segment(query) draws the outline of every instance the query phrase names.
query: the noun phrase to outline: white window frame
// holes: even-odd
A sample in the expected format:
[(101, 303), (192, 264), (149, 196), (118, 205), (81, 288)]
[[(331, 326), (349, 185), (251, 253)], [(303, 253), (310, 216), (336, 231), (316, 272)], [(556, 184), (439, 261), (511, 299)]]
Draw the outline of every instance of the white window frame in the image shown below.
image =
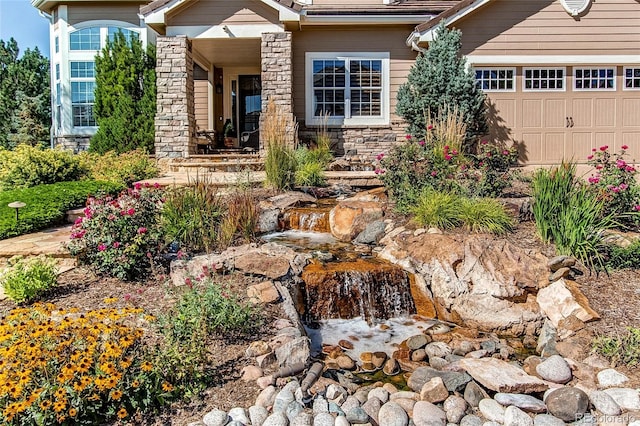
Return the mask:
[(484, 89), (480, 84), (480, 88), (484, 93), (499, 92), (516, 92), (516, 67), (486, 66), (481, 67), (473, 67), (473, 75), (475, 79), (476, 83), (483, 81), (476, 78), (476, 72), (479, 71), (483, 72), (486, 71), (498, 71), (496, 72), (505, 71), (512, 71), (512, 89)]
[[(315, 115), (313, 76), (313, 60), (345, 60), (347, 69), (345, 77), (346, 81), (345, 94), (345, 117), (329, 117), (327, 125), (332, 126), (354, 126), (389, 125), (390, 121), (390, 54), (387, 52), (307, 52), (305, 56), (306, 61), (305, 78), (305, 124), (310, 125), (319, 125), (323, 124), (323, 118)], [(381, 94), (381, 116), (374, 116), (350, 117), (350, 92), (348, 84), (349, 82), (349, 68), (348, 61), (352, 59), (357, 60), (380, 60), (382, 65)]]
[[(573, 91), (579, 92), (596, 91), (603, 91), (614, 92), (617, 90), (616, 83), (617, 76), (616, 74), (617, 66), (606, 65), (608, 66), (574, 66), (572, 71), (573, 81)], [(603, 69), (607, 70), (611, 69), (613, 72), (612, 76), (613, 86), (612, 88), (577, 88), (577, 79), (576, 75), (578, 70), (591, 70), (601, 70)], [(584, 80), (584, 76), (582, 79)]]
[[(627, 87), (626, 82), (627, 82), (627, 78), (626, 76), (627, 70), (631, 69), (632, 70), (639, 70), (640, 72), (640, 65), (636, 65), (638, 66), (626, 66), (623, 68), (622, 85), (623, 90), (630, 91), (636, 91), (640, 90), (640, 85), (637, 87)], [(636, 79), (633, 76), (632, 79)]]
[[(567, 71), (566, 67), (522, 67), (522, 92), (565, 92), (566, 90)], [(527, 78), (526, 75), (527, 71), (562, 71), (563, 75), (561, 80), (562, 82), (562, 88), (527, 88), (526, 85)], [(552, 79), (547, 77), (547, 81), (548, 80), (560, 81), (557, 77)], [(540, 82), (544, 78), (540, 77)]]

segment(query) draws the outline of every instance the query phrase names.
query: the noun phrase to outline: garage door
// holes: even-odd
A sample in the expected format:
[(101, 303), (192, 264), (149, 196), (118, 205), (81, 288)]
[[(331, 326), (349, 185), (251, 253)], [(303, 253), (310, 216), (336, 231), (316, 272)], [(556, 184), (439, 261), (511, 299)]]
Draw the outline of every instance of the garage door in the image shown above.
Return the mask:
[(495, 67), (476, 69), (476, 77), (488, 95), (490, 103), (490, 118), (493, 136), (497, 139), (516, 141), (521, 144), (523, 162), (532, 165), (557, 164), (563, 159), (573, 159), (579, 162), (585, 162), (592, 149), (605, 145), (615, 150), (626, 144), (631, 158), (640, 162), (640, 67), (605, 66), (581, 67), (525, 67), (503, 68)]

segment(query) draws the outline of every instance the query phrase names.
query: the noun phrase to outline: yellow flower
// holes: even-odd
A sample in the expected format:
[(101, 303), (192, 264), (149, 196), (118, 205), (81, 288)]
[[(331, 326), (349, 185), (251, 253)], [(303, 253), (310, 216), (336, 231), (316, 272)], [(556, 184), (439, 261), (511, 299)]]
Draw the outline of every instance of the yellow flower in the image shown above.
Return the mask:
[(106, 298), (103, 300), (105, 304), (110, 304), (115, 303), (118, 299), (114, 297), (109, 297), (111, 298)]
[(165, 381), (162, 385), (162, 390), (166, 392), (169, 392), (173, 390), (174, 388), (170, 383), (166, 382)]
[(153, 365), (147, 361), (146, 361), (141, 364), (141, 370), (147, 372), (152, 371), (153, 367)]
[(120, 390), (116, 389), (110, 392), (110, 398), (117, 401), (118, 400), (120, 400), (123, 394)]
[(119, 419), (123, 419), (127, 417), (128, 415), (128, 413), (125, 408), (121, 408), (117, 413), (117, 415)]
[(39, 405), (40, 408), (44, 411), (48, 410), (49, 407), (50, 409), (51, 404), (52, 404), (50, 400), (43, 400)]
[(62, 400), (58, 400), (53, 404), (53, 408), (55, 412), (59, 412), (63, 411), (66, 407), (67, 403), (66, 399), (60, 399)]
[(77, 414), (77, 409), (76, 409), (72, 407), (72, 408), (69, 409), (68, 414), (71, 417), (75, 417)]

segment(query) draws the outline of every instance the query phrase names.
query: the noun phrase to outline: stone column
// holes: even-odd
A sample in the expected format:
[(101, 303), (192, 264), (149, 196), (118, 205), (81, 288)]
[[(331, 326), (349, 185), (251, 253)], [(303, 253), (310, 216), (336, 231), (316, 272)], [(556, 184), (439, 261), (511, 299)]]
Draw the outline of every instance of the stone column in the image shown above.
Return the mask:
[[(293, 101), (292, 86), (293, 78), (292, 55), (292, 32), (280, 32), (278, 33), (263, 33), (261, 45), (261, 71), (262, 93), (262, 112), (260, 120), (262, 125), (264, 116), (269, 100), (273, 99), (280, 111), (293, 120)], [(263, 152), (265, 142), (261, 131), (260, 138), (260, 148)], [(292, 143), (294, 138), (294, 128), (289, 133)]]
[(156, 45), (157, 57), (156, 71), (157, 99), (157, 110), (155, 118), (155, 154), (157, 159), (164, 160), (175, 158), (185, 158), (196, 151), (195, 131), (193, 63), (191, 44), (185, 35), (171, 37), (163, 36), (158, 36)]

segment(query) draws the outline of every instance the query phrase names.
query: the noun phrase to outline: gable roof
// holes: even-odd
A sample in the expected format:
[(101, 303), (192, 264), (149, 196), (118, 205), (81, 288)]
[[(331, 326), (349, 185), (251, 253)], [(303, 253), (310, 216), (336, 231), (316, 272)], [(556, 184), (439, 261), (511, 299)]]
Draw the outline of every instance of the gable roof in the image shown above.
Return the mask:
[[(152, 0), (148, 5), (141, 6), (140, 10), (141, 14), (146, 15), (157, 11), (171, 3), (180, 3), (173, 0)], [(303, 6), (297, 3), (292, 0), (261, 0), (265, 3), (277, 9), (279, 5), (296, 12), (300, 12)], [(189, 3), (194, 0), (185, 0), (181, 2), (184, 3)]]

